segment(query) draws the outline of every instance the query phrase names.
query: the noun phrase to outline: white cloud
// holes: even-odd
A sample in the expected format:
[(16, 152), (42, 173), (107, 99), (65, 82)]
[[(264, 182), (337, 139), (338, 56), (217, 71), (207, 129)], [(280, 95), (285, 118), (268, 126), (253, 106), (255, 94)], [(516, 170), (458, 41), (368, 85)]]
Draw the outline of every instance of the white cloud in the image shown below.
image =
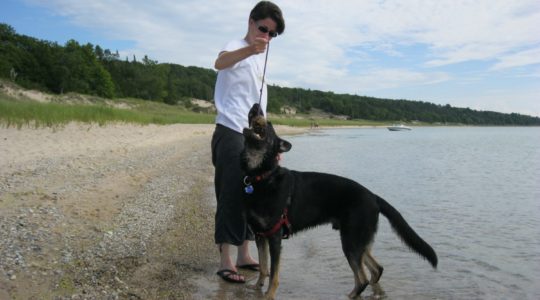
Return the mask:
[[(397, 46), (407, 44), (423, 44), (431, 48), (433, 60), (427, 64), (438, 65), (478, 59), (494, 59), (507, 52), (540, 43), (540, 35), (533, 34), (540, 26), (540, 2), (533, 0), (511, 1), (502, 0), (498, 1), (481, 0), (477, 1), (339, 1), (313, 0), (309, 1), (276, 1), (283, 9), (288, 26), (284, 38), (289, 52), (309, 52), (321, 62), (339, 66), (348, 62), (343, 53), (349, 48), (368, 42), (397, 55)], [(135, 40), (139, 49), (157, 54), (161, 60), (166, 59), (199, 63), (198, 55), (215, 55), (215, 49), (227, 40), (244, 34), (249, 11), (256, 1), (180, 1), (164, 0), (156, 1), (124, 0), (112, 1), (28, 0), (69, 18), (77, 25), (98, 30), (114, 38)], [(182, 58), (189, 53), (191, 58)]]
[(535, 64), (540, 64), (540, 47), (538, 48), (532, 49), (519, 52), (503, 56), (499, 60), (499, 62), (494, 65), (492, 69), (497, 70), (515, 67), (524, 66)]
[[(485, 76), (517, 67), (523, 68), (539, 63), (540, 35), (536, 33), (540, 27), (540, 2), (536, 0), (509, 1), (505, 0), (456, 0), (424, 1), (420, 0), (356, 1), (299, 0), (295, 1), (274, 0), (282, 8), (286, 21), (285, 34), (273, 40), (270, 48), (269, 82), (283, 85), (368, 95), (382, 89), (420, 86), (454, 80), (460, 76), (439, 69), (455, 64), (481, 61), (489, 65), (474, 73)], [(202, 1), (188, 0), (160, 0), (156, 1), (126, 0), (107, 1), (103, 0), (25, 0), (68, 18), (77, 26), (86, 28), (112, 39), (134, 41), (134, 49), (120, 49), (122, 55), (135, 54), (139, 57), (145, 54), (161, 62), (169, 62), (211, 68), (219, 50), (230, 39), (243, 37), (246, 31), (249, 11), (259, 1), (215, 0)], [(410, 59), (409, 65), (377, 65), (376, 53), (397, 59)], [(419, 46), (427, 51), (416, 57), (408, 57), (403, 49), (409, 46)], [(531, 81), (539, 69), (529, 68)], [(418, 89), (418, 98), (423, 98), (422, 89)], [(513, 91), (515, 96), (519, 98), (519, 91)]]
[(486, 91), (481, 95), (477, 95), (473, 97), (464, 97), (456, 99), (452, 105), (452, 106), (463, 107), (470, 107), (471, 109), (502, 112), (507, 113), (517, 113), (535, 116), (540, 116), (540, 100), (539, 102), (540, 89), (537, 88), (520, 94), (520, 97), (516, 97), (515, 92), (501, 89), (495, 89)]

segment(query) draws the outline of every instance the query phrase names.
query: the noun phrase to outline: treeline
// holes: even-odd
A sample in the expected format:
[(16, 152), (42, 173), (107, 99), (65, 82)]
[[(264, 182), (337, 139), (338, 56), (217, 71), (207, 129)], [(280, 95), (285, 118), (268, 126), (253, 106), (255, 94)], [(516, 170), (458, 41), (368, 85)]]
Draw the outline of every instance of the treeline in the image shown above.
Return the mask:
[[(121, 58), (118, 53), (90, 44), (82, 45), (72, 39), (64, 45), (17, 34), (10, 25), (0, 23), (0, 77), (9, 79), (24, 87), (58, 93), (74, 92), (101, 96), (107, 98), (130, 97), (173, 104), (183, 101), (187, 106), (190, 102), (186, 99), (194, 98), (212, 101), (216, 74), (214, 70), (196, 67), (185, 67), (177, 64), (159, 63), (145, 56), (141, 59), (130, 57)], [(507, 114), (438, 105), (426, 102), (402, 100), (394, 100), (293, 88), (269, 86), (269, 112), (280, 113), (284, 106), (294, 107), (297, 111), (307, 113), (313, 108), (354, 119), (393, 121), (418, 121), (434, 123), (454, 123), (484, 125), (540, 125), (540, 118), (516, 114)]]
[(394, 100), (344, 94), (337, 94), (330, 92), (314, 91), (295, 88), (287, 88), (272, 86), (269, 92), (272, 96), (272, 100), (269, 104), (271, 110), (275, 110), (284, 105), (292, 106), (302, 112), (307, 112), (312, 108), (317, 108), (336, 115), (343, 115), (353, 119), (400, 121), (408, 122), (415, 121), (446, 124), (450, 123), (474, 125), (540, 125), (540, 118), (522, 115), (515, 113), (509, 114), (487, 111), (478, 111), (467, 108), (458, 108), (448, 105), (439, 105), (427, 102), (406, 100)]
[(63, 46), (56, 43), (17, 34), (11, 26), (0, 23), (0, 77), (11, 79), (24, 87), (48, 91), (59, 94), (73, 92), (95, 95), (108, 98), (123, 97), (131, 97), (174, 104), (183, 99), (192, 98), (212, 100), (213, 96), (213, 87), (215, 83), (216, 72), (208, 69), (170, 64), (159, 64), (145, 56), (140, 61), (134, 56), (130, 59), (122, 60), (118, 53), (91, 44), (81, 45), (76, 40), (70, 40)]

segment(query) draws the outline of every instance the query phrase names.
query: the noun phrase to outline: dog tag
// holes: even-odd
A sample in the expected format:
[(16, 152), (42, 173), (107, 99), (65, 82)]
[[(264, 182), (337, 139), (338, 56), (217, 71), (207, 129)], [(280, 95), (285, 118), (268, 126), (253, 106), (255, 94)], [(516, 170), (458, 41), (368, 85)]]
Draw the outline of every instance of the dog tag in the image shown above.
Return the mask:
[(246, 194), (252, 194), (254, 190), (253, 186), (251, 185), (247, 185), (244, 189)]

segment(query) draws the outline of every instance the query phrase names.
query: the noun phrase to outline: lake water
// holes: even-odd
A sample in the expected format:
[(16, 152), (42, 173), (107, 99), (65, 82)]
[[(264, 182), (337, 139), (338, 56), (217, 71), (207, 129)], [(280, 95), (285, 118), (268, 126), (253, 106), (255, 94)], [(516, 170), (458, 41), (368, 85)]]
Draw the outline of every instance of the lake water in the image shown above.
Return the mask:
[[(379, 229), (373, 248), (373, 254), (385, 270), (379, 284), (374, 287), (369, 286), (362, 294), (363, 299), (540, 299), (540, 128), (470, 128), (427, 127), (405, 132), (391, 132), (385, 129), (343, 129), (315, 131), (309, 134), (287, 138), (294, 146), (283, 158), (283, 165), (291, 169), (332, 173), (352, 178), (385, 199), (398, 209), (416, 232), (432, 245), (439, 257), (439, 267), (435, 271), (429, 264), (402, 244), (384, 217), (380, 217)], [(354, 284), (352, 273), (342, 252), (338, 234), (327, 225), (299, 234), (284, 242), (278, 299), (346, 299)], [(200, 298), (252, 299), (261, 295), (248, 287), (233, 287), (219, 283), (219, 287), (201, 287)], [(251, 274), (249, 278), (253, 284), (257, 274)]]

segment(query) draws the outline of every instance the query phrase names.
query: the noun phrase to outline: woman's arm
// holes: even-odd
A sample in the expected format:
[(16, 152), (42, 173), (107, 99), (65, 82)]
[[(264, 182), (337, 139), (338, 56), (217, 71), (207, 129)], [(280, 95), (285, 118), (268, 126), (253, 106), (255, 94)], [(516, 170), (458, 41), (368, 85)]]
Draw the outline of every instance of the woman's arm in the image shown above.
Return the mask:
[(252, 55), (262, 53), (266, 50), (266, 47), (268, 43), (268, 40), (264, 38), (256, 38), (253, 43), (243, 48), (237, 50), (231, 51), (224, 51), (219, 54), (214, 66), (217, 70), (221, 70), (232, 66), (238, 62)]

